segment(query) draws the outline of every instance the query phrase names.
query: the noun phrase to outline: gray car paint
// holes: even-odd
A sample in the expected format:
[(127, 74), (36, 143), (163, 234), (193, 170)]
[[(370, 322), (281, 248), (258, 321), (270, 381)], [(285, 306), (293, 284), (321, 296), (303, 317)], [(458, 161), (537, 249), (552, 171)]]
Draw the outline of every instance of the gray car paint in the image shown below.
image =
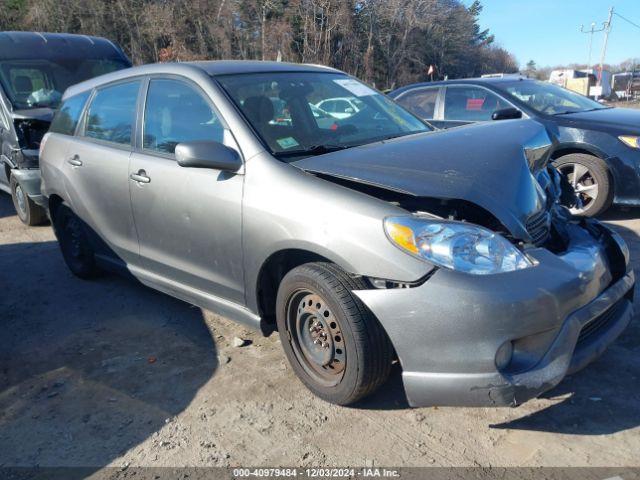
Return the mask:
[[(351, 274), (413, 284), (413, 288), (369, 289), (355, 292), (377, 317), (391, 339), (402, 365), (405, 389), (412, 405), (448, 404), (501, 405), (522, 402), (557, 384), (571, 367), (572, 359), (580, 358), (581, 366), (596, 357), (631, 319), (630, 297), (634, 282), (624, 242), (595, 222), (569, 223), (570, 247), (561, 255), (542, 248), (527, 248), (526, 253), (537, 262), (531, 269), (479, 277), (438, 268), (401, 251), (388, 241), (381, 223), (386, 216), (408, 214), (402, 207), (330, 181), (335, 176), (420, 196), (466, 199), (491, 211), (518, 237), (526, 238), (523, 222), (545, 199), (532, 173), (544, 166), (551, 141), (541, 126), (529, 121), (502, 122), (453, 132), (417, 135), (310, 158), (286, 165), (272, 157), (215, 81), (215, 74), (249, 71), (335, 71), (328, 68), (264, 62), (208, 62), (195, 64), (150, 65), (107, 75), (69, 88), (64, 98), (122, 79), (172, 75), (195, 81), (215, 105), (228, 130), (224, 144), (239, 151), (244, 163), (238, 172), (182, 168), (167, 158), (142, 152), (139, 131), (131, 149), (115, 149), (86, 138), (47, 134), (42, 153), (42, 190), (50, 202), (64, 200), (117, 255), (108, 261), (121, 263), (143, 283), (258, 328), (263, 321), (258, 303), (258, 278), (269, 259), (283, 251), (305, 251), (332, 261)], [(579, 329), (621, 299), (625, 300), (610, 325), (589, 346), (576, 347)], [(495, 365), (496, 349), (508, 339), (521, 346), (519, 371), (501, 372)], [(143, 168), (152, 181), (142, 186), (128, 178)], [(612, 284), (614, 257), (622, 259), (624, 272)], [(90, 163), (75, 167), (66, 161), (76, 155)], [(323, 172), (331, 177), (322, 179), (309, 172)]]

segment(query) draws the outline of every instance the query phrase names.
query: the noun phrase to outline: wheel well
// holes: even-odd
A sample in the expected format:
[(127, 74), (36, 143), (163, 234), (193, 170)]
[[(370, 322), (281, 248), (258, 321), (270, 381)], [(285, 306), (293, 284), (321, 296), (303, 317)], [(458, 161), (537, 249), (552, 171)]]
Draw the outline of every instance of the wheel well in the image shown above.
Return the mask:
[(48, 203), (49, 213), (51, 219), (52, 225), (55, 225), (55, 217), (58, 206), (63, 203), (64, 200), (59, 196), (54, 194), (49, 197)]
[(553, 152), (551, 158), (555, 160), (563, 156), (571, 154), (584, 154), (593, 156), (602, 159), (600, 155), (592, 151), (587, 150), (583, 148), (569, 147), (561, 148)]
[(276, 302), (278, 287), (283, 277), (294, 268), (303, 264), (313, 262), (331, 262), (327, 258), (309, 251), (298, 249), (288, 249), (274, 253), (265, 261), (260, 270), (257, 282), (257, 301), (260, 317), (261, 315), (263, 326), (263, 333), (267, 334), (273, 332), (276, 322)]
[(7, 181), (10, 181), (11, 179), (11, 168), (9, 164), (8, 163), (4, 163), (5, 174), (6, 176)]
[(613, 173), (601, 155), (595, 152), (587, 150), (583, 148), (561, 148), (554, 152), (551, 157), (552, 160), (555, 160), (567, 155), (572, 154), (582, 154), (592, 156), (602, 161), (602, 163), (607, 173), (610, 180), (610, 186), (612, 194), (615, 195), (616, 189), (616, 183), (614, 179)]

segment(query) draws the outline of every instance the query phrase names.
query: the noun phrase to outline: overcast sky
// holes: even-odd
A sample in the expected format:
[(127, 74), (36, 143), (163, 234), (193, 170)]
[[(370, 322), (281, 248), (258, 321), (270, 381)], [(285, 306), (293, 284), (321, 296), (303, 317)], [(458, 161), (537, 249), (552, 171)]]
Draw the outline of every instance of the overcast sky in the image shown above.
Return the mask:
[[(591, 22), (597, 22), (596, 28), (602, 28), (602, 23), (607, 19), (609, 7), (614, 6), (614, 11), (640, 25), (640, 0), (481, 0), (484, 8), (479, 19), (483, 28), (489, 28), (496, 38), (496, 42), (515, 54), (522, 67), (532, 58), (538, 66), (550, 66), (573, 63), (586, 63), (588, 59), (588, 49), (589, 35), (580, 33), (580, 25), (584, 24), (586, 29), (590, 29)], [(619, 17), (614, 16), (607, 51), (606, 62), (615, 64), (629, 58), (640, 58), (640, 29), (629, 24)], [(594, 33), (592, 63), (599, 63), (603, 41), (603, 33)], [(473, 0), (464, 0), (465, 4), (470, 5)]]

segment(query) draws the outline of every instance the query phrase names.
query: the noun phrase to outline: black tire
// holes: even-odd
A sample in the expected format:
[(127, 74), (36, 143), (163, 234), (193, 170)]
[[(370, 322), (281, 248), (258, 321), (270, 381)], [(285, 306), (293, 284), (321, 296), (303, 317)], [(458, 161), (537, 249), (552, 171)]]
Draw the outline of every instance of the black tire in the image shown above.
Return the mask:
[[(569, 181), (576, 190), (576, 183), (573, 178), (576, 166), (583, 172), (586, 168), (587, 173), (578, 178), (578, 182), (582, 182), (586, 184), (581, 186), (578, 183), (576, 192), (582, 199), (584, 206), (580, 209), (572, 209), (573, 214), (583, 216), (594, 217), (604, 212), (611, 206), (613, 198), (613, 184), (610, 173), (605, 163), (597, 157), (587, 154), (577, 153), (562, 156), (553, 162), (554, 166), (562, 173), (566, 175)], [(595, 198), (590, 198), (595, 184), (596, 190)], [(584, 191), (580, 192), (579, 189), (585, 187), (593, 189), (590, 191)]]
[(14, 207), (20, 220), (27, 226), (34, 226), (42, 224), (47, 221), (46, 213), (44, 209), (33, 202), (23, 190), (17, 179), (11, 174), (10, 183), (11, 193)]
[[(393, 357), (393, 348), (384, 330), (375, 317), (351, 291), (367, 288), (363, 281), (349, 276), (335, 265), (328, 263), (308, 263), (293, 269), (285, 276), (280, 284), (277, 296), (277, 322), (280, 339), (287, 357), (297, 376), (315, 395), (331, 403), (348, 406), (370, 394), (386, 381), (391, 369)], [(321, 365), (310, 358), (319, 352), (326, 364)], [(328, 347), (322, 342), (317, 346), (308, 342), (315, 335), (316, 340), (324, 338)], [(324, 327), (312, 332), (314, 326), (325, 321)]]
[(84, 222), (65, 204), (61, 204), (56, 210), (53, 216), (53, 224), (55, 233), (65, 262), (73, 274), (81, 278), (86, 279), (92, 278), (98, 275), (100, 271), (96, 264), (94, 251), (89, 242)]

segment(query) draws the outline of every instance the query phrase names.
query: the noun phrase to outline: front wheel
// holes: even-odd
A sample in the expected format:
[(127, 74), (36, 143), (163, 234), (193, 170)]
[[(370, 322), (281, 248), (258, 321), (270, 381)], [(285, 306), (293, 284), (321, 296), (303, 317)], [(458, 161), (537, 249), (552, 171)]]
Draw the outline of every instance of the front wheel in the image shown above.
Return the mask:
[(336, 266), (328, 263), (310, 263), (294, 268), (284, 277), (279, 287), (277, 298), (277, 322), (280, 339), (288, 359), (297, 376), (317, 396), (331, 403), (342, 405), (352, 404), (371, 393), (386, 381), (390, 371), (393, 357), (393, 349), (381, 325), (352, 291), (366, 287), (362, 280), (350, 277)]
[(574, 215), (594, 217), (606, 211), (612, 203), (613, 195), (613, 186), (607, 166), (601, 159), (591, 155), (579, 153), (564, 155), (552, 163), (564, 175), (572, 186), (581, 204), (570, 209)]
[(33, 226), (41, 224), (46, 221), (46, 214), (43, 208), (38, 205), (31, 200), (26, 193), (16, 178), (12, 175), (10, 179), (10, 185), (13, 203), (17, 214), (22, 223), (28, 226)]

